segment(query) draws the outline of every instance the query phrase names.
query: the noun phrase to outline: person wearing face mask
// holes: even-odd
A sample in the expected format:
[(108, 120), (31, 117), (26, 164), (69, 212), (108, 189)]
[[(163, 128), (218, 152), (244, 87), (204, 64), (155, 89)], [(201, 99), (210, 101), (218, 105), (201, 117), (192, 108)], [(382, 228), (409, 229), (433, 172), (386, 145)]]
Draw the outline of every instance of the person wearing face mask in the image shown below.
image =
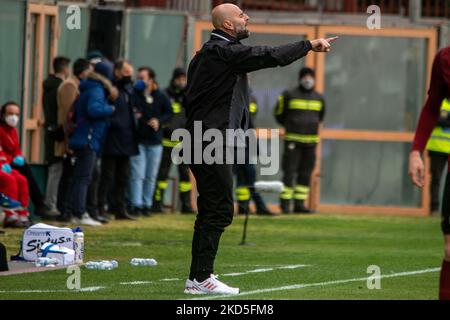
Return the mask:
[(136, 215), (150, 216), (151, 212), (153, 198), (158, 172), (160, 166), (163, 149), (162, 143), (163, 135), (162, 127), (169, 123), (173, 115), (170, 101), (168, 97), (159, 89), (155, 79), (155, 72), (149, 67), (140, 67), (138, 77), (143, 85), (135, 86), (136, 120), (137, 120), (137, 134), (139, 146), (139, 154), (131, 157), (131, 165), (129, 186), (130, 200), (133, 212)]
[(291, 213), (291, 201), (294, 200), (294, 213), (305, 214), (313, 213), (311, 210), (307, 209), (305, 204), (310, 192), (310, 183), (311, 177), (316, 161), (316, 148), (319, 141), (319, 129), (320, 125), (323, 121), (325, 113), (325, 104), (324, 97), (319, 93), (314, 90), (315, 84), (315, 74), (314, 70), (305, 67), (300, 70), (299, 77), (299, 85), (295, 88), (286, 91), (279, 97), (277, 105), (275, 108), (275, 118), (285, 129), (285, 134), (284, 138), (285, 144), (282, 167), (283, 171), (283, 177), (284, 189), (280, 196), (280, 206), (283, 213)]
[(44, 198), (34, 177), (30, 168), (22, 154), (20, 143), (16, 127), (18, 126), (20, 117), (20, 109), (17, 103), (10, 101), (3, 105), (0, 110), (0, 144), (8, 163), (12, 169), (17, 171), (27, 179), (28, 183), (29, 194), (34, 205), (35, 209), (34, 213), (42, 219), (53, 219), (54, 217), (47, 216), (47, 210), (44, 202)]
[(3, 150), (0, 144), (0, 191), (2, 203), (0, 203), (0, 210), (3, 210), (5, 217), (3, 223), (3, 228), (21, 228), (28, 227), (30, 223), (29, 218), (29, 213), (27, 209), (29, 202), (29, 192), (27, 179), (17, 171), (12, 168), (8, 161), (8, 158), (3, 151)]
[(133, 109), (133, 83), (132, 78), (134, 71), (133, 67), (127, 60), (118, 60), (114, 65), (114, 84), (120, 93), (114, 103), (115, 111), (111, 118), (102, 154), (100, 179), (98, 193), (98, 205), (100, 214), (103, 215), (109, 202), (108, 197), (111, 190), (113, 202), (108, 210), (115, 215), (116, 219), (125, 220), (135, 220), (135, 218), (128, 214), (125, 199), (125, 195), (128, 185), (130, 166), (130, 157), (139, 154), (136, 133), (136, 127)]
[[(185, 70), (182, 68), (176, 68), (173, 72), (169, 87), (164, 91), (171, 101), (173, 116), (170, 122), (163, 126), (163, 138), (162, 142), (163, 148), (162, 160), (159, 169), (156, 188), (154, 194), (152, 209), (151, 211), (155, 213), (159, 213), (163, 212), (163, 205), (164, 193), (168, 186), (168, 176), (172, 164), (171, 157), (172, 150), (180, 141), (171, 141), (171, 136), (173, 131), (179, 128), (184, 128), (186, 121), (186, 115), (183, 106), (183, 101), (186, 83), (187, 79)], [(190, 214), (194, 213), (191, 204), (191, 192), (192, 186), (190, 180), (189, 167), (184, 164), (178, 165), (179, 181), (178, 185), (179, 195), (181, 202), (181, 213)]]

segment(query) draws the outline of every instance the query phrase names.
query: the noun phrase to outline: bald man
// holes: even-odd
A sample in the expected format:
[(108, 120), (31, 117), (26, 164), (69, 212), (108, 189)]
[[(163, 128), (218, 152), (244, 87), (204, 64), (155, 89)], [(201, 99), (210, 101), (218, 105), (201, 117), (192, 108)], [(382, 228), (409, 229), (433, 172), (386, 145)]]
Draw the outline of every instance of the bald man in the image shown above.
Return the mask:
[[(209, 129), (218, 129), (224, 137), (226, 130), (247, 129), (249, 120), (249, 99), (247, 73), (261, 69), (287, 65), (307, 55), (309, 51), (326, 52), (331, 50), (330, 43), (338, 38), (322, 39), (311, 41), (301, 41), (277, 47), (259, 46), (252, 47), (241, 44), (240, 40), (249, 37), (248, 24), (249, 18), (238, 6), (231, 4), (221, 4), (212, 10), (212, 21), (215, 29), (209, 40), (195, 56), (189, 66), (185, 105), (188, 119), (187, 128), (194, 138), (193, 148), (194, 158), (202, 154), (206, 146), (203, 141), (195, 140), (199, 135), (194, 135), (194, 128), (201, 122), (202, 133)], [(190, 168), (195, 177), (199, 196), (197, 200), (198, 214), (195, 224), (192, 245), (192, 259), (189, 279), (186, 281), (185, 294), (238, 294), (240, 289), (230, 287), (218, 280), (214, 275), (214, 262), (222, 233), (227, 226), (231, 224), (233, 216), (233, 185), (232, 164), (221, 163), (205, 164), (190, 164)], [(225, 152), (234, 145), (226, 138), (222, 143)]]

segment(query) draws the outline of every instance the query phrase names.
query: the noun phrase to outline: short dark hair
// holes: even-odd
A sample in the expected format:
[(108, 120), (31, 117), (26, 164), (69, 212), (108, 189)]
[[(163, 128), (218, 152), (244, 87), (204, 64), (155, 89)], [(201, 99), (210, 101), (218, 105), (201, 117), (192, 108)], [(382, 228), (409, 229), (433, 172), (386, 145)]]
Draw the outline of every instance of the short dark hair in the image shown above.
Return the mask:
[(299, 79), (301, 79), (307, 75), (311, 75), (314, 79), (315, 77), (315, 71), (311, 68), (307, 67), (303, 67), (299, 72)]
[(128, 65), (129, 64), (131, 63), (128, 60), (124, 59), (118, 59), (120, 60), (115, 61), (114, 66), (114, 70), (121, 70), (127, 62)]
[(5, 103), (0, 107), (0, 121), (4, 121), (4, 118), (6, 111), (7, 106), (12, 105), (20, 106), (14, 101), (9, 101)]
[(57, 73), (62, 72), (65, 67), (67, 67), (70, 63), (70, 59), (65, 57), (60, 56), (53, 59), (53, 69), (55, 73)]
[(82, 58), (80, 58), (76, 60), (73, 65), (73, 74), (78, 77), (81, 73), (90, 68), (90, 64), (89, 60)]
[(151, 67), (145, 66), (138, 68), (138, 72), (145, 71), (146, 71), (149, 77), (149, 78), (154, 80), (156, 78), (156, 74), (154, 70)]

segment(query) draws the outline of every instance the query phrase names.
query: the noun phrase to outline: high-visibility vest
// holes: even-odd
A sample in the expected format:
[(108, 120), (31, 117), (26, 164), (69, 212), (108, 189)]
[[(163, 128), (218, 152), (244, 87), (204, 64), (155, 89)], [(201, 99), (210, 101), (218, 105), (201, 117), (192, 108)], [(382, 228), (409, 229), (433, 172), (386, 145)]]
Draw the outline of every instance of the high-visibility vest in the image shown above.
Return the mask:
[[(437, 152), (450, 154), (450, 128), (444, 128), (440, 126), (436, 126), (432, 133), (430, 138), (427, 144), (427, 150)], [(448, 99), (444, 99), (441, 108), (441, 115), (446, 118), (450, 112), (450, 102)]]
[(181, 112), (182, 110), (182, 108), (181, 103), (175, 101), (173, 102), (172, 103), (172, 110), (174, 114), (177, 114)]

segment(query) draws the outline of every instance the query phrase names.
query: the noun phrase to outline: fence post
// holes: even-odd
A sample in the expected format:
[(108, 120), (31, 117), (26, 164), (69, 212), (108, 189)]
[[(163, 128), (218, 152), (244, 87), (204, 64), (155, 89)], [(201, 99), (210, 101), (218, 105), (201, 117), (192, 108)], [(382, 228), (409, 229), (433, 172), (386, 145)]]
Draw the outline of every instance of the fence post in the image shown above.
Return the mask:
[(421, 19), (422, 15), (422, 0), (410, 0), (409, 3), (409, 8), (410, 18), (411, 22), (417, 22)]

